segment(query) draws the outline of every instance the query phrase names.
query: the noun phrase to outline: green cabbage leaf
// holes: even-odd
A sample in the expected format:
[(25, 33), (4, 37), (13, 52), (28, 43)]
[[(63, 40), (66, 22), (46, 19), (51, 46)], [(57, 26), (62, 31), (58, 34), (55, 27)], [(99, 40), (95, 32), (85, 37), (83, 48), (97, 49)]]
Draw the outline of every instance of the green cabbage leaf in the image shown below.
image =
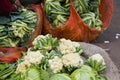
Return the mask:
[(94, 72), (93, 73), (92, 68), (86, 65), (82, 66), (80, 69), (76, 69), (70, 76), (72, 80), (96, 80)]
[(56, 74), (51, 77), (50, 80), (71, 80), (71, 79), (68, 75), (63, 73), (62, 74), (58, 73), (60, 74)]

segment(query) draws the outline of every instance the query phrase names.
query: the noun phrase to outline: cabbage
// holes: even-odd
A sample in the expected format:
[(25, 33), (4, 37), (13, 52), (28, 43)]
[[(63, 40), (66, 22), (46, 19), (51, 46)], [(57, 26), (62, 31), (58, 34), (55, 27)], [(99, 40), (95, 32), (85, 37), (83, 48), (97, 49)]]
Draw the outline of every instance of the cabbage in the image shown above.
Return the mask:
[(41, 78), (39, 70), (37, 67), (32, 67), (30, 68), (29, 68), (26, 74), (25, 79), (26, 80), (41, 80)]
[(92, 72), (92, 68), (86, 65), (82, 66), (80, 69), (76, 69), (70, 76), (72, 80), (96, 80), (95, 77), (95, 75), (93, 71)]
[(66, 74), (55, 74), (49, 79), (52, 80), (71, 80), (71, 78)]

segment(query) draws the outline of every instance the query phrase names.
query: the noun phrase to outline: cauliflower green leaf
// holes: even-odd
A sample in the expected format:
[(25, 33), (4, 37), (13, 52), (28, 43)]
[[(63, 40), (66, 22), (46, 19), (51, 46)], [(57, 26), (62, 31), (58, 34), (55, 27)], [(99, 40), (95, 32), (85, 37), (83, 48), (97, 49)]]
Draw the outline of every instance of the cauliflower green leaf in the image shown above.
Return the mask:
[(45, 50), (49, 51), (53, 49), (54, 48), (56, 48), (59, 44), (59, 40), (56, 38), (54, 38), (49, 34), (45, 36), (41, 36), (41, 35), (36, 38), (33, 42), (34, 49), (37, 50)]
[(99, 73), (103, 72), (106, 68), (106, 66), (103, 58), (100, 54), (96, 54), (90, 57), (89, 58), (86, 62), (86, 64), (93, 68), (95, 70)]

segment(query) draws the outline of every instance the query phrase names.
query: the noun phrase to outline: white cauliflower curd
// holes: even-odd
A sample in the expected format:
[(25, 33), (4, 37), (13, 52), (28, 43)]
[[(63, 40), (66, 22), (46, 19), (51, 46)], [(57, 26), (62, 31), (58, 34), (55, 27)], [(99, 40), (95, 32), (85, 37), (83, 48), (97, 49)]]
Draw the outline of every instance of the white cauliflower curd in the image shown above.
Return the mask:
[(60, 58), (56, 56), (52, 59), (48, 60), (50, 67), (50, 68), (53, 72), (54, 73), (60, 72), (62, 70), (63, 66), (61, 58)]
[(18, 72), (25, 73), (27, 69), (27, 68), (24, 62), (22, 62), (19, 64), (18, 65), (16, 69), (16, 73), (20, 73)]
[(26, 53), (28, 54), (24, 57), (24, 61), (19, 64), (18, 65), (16, 71), (16, 72), (20, 72), (24, 73), (28, 67), (29, 68), (31, 65), (32, 64), (40, 64), (43, 57), (45, 57), (39, 52), (41, 51), (30, 51), (30, 50)]
[(102, 64), (105, 65), (105, 62), (103, 57), (99, 54), (94, 54), (96, 55), (92, 55), (90, 58), (90, 59), (95, 60), (99, 62), (103, 61), (102, 62)]
[(33, 51), (28, 51), (26, 56), (24, 57), (24, 61), (29, 61), (29, 63), (34, 64), (40, 64), (42, 59), (44, 57), (41, 52), (40, 54), (40, 51), (35, 51), (37, 52)]
[(64, 39), (60, 39), (60, 44), (57, 48), (59, 49), (57, 50), (60, 50), (62, 54), (66, 54), (76, 52), (76, 47), (79, 47), (80, 45), (80, 44), (76, 42), (72, 42), (71, 40), (67, 40), (63, 38)]
[(78, 67), (83, 65), (83, 61), (79, 54), (75, 53), (71, 53), (63, 55), (62, 59), (63, 65), (67, 67), (68, 66)]

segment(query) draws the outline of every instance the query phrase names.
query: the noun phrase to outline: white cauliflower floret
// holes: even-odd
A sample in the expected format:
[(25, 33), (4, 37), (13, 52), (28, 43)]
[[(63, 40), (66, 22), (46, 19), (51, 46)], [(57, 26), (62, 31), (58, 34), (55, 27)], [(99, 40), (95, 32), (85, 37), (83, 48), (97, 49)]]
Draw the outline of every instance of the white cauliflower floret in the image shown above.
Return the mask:
[(37, 52), (33, 51), (28, 51), (26, 56), (24, 57), (24, 61), (27, 62), (27, 61), (32, 64), (40, 64), (43, 57), (45, 57), (39, 52), (41, 51), (35, 51)]
[(27, 68), (24, 62), (22, 62), (19, 64), (18, 65), (16, 69), (16, 73), (20, 73), (18, 72), (25, 73), (27, 69)]
[(78, 67), (83, 65), (83, 61), (79, 54), (75, 53), (68, 53), (70, 54), (63, 55), (62, 60), (63, 64), (65, 67), (69, 66)]
[(22, 73), (26, 72), (27, 68), (28, 68), (32, 65), (30, 64), (40, 64), (43, 57), (45, 57), (39, 52), (41, 51), (35, 51), (37, 52), (28, 50), (27, 54), (24, 58), (24, 61), (19, 64), (18, 65), (16, 71), (17, 72), (21, 72)]
[(76, 47), (81, 46), (76, 42), (72, 42), (71, 40), (67, 40), (63, 38), (64, 39), (60, 39), (60, 45), (57, 47), (59, 51), (60, 50), (62, 53), (63, 54), (64, 54), (76, 52)]
[(24, 63), (26, 66), (26, 67), (30, 67), (31, 65), (31, 63), (29, 61), (25, 60)]
[(55, 56), (54, 58), (48, 61), (50, 66), (50, 68), (53, 72), (54, 73), (60, 72), (62, 70), (63, 66), (62, 61), (59, 57)]
[(96, 55), (92, 55), (90, 58), (93, 60), (97, 60), (95, 61), (101, 62), (102, 60), (102, 64), (105, 65), (105, 62), (103, 57), (99, 54), (94, 54)]

